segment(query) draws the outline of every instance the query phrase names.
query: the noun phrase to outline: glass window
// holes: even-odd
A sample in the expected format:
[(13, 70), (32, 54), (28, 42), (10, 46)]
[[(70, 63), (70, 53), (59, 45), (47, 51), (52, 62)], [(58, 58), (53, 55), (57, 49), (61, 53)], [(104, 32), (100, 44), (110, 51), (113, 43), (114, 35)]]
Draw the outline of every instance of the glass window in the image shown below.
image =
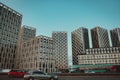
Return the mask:
[(46, 74), (40, 71), (36, 71), (32, 73), (35, 74)]

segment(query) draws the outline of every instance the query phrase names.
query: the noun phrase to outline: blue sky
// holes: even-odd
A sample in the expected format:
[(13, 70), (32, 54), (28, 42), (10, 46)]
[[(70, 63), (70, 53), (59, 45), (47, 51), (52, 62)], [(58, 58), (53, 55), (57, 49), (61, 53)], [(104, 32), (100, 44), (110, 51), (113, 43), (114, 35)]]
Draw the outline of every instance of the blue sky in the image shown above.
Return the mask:
[(85, 27), (89, 29), (93, 28), (96, 26), (100, 26), (109, 30), (114, 28), (116, 27), (120, 27), (120, 0), (0, 0), (0, 2), (4, 3), (5, 4), (19, 12), (23, 15), (22, 24), (22, 25), (26, 25), (34, 27), (37, 29), (37, 35), (40, 35), (51, 36), (53, 30), (54, 31), (67, 31), (68, 33), (68, 40), (69, 50), (68, 48), (69, 56), (70, 56), (72, 52), (71, 51), (71, 32), (76, 29), (80, 27)]

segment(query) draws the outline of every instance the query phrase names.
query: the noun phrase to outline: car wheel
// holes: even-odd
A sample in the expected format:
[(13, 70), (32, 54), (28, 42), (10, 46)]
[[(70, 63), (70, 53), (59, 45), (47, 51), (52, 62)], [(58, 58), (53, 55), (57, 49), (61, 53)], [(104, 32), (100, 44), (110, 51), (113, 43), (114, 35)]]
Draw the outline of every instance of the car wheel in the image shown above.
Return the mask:
[(54, 78), (50, 78), (50, 80), (56, 80)]
[(33, 80), (35, 79), (31, 77), (27, 80)]

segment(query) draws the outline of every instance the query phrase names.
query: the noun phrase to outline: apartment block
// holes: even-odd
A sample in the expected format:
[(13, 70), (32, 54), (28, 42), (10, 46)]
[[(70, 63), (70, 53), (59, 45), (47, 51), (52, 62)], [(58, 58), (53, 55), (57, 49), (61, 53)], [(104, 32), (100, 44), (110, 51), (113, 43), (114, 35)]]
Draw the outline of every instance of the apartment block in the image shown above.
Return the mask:
[(120, 47), (112, 47), (110, 48), (96, 48), (86, 49), (86, 55), (78, 55), (78, 57), (79, 61), (78, 59), (79, 64), (120, 64)]
[(89, 48), (89, 42), (88, 29), (86, 28), (80, 27), (82, 28), (79, 28), (75, 30), (71, 33), (72, 41), (72, 55), (73, 61), (73, 65), (77, 65), (78, 63), (78, 56), (77, 58), (78, 55), (87, 54), (84, 52), (86, 51), (84, 50)]
[(17, 45), (17, 49), (16, 62), (15, 68), (18, 69), (19, 69), (20, 59), (21, 56), (20, 56), (22, 49), (21, 51), (22, 47), (22, 43), (24, 43), (24, 42), (29, 40), (35, 37), (36, 35), (36, 29), (32, 27), (24, 25), (25, 26), (22, 26), (20, 30), (19, 37)]
[(68, 70), (68, 45), (67, 32), (61, 31), (55, 31), (52, 33), (52, 37), (54, 41), (55, 49), (55, 56), (56, 64), (56, 68), (59, 70)]
[(116, 28), (112, 30), (110, 30), (112, 45), (114, 47), (120, 47), (120, 28)]
[(19, 55), (21, 56), (20, 59), (20, 69), (37, 70), (35, 69), (40, 70), (41, 70), (45, 72), (52, 72), (56, 71), (56, 65), (54, 50), (54, 40), (52, 38), (44, 36), (40, 35), (42, 36), (38, 36), (34, 38), (24, 42), (23, 44), (22, 42), (22, 53)]
[(18, 12), (5, 5), (2, 3), (0, 3), (0, 68), (6, 69), (6, 68), (10, 69), (8, 68), (14, 68), (15, 62), (16, 53), (17, 51), (16, 52), (18, 37), (19, 37), (19, 33), (22, 19), (22, 15)]
[(105, 48), (110, 47), (109, 39), (107, 30), (103, 28), (99, 27), (94, 27), (96, 28), (91, 29), (92, 43), (93, 48), (98, 48), (107, 47)]

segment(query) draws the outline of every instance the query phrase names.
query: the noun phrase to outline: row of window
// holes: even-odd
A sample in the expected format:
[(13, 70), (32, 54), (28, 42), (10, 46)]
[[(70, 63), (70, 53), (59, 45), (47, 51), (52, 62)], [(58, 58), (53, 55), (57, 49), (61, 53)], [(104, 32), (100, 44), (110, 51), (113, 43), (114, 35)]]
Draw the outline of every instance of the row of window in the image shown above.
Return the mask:
[(1, 17), (1, 23), (3, 23), (9, 25), (14, 25), (19, 26), (17, 25), (21, 24), (21, 21), (19, 21), (16, 19), (9, 19), (8, 15), (7, 18), (3, 17)]
[(12, 36), (13, 35), (17, 35), (17, 37), (19, 33), (19, 29), (11, 28), (7, 28), (7, 26), (1, 26), (0, 29), (1, 31), (2, 29), (1, 34), (4, 35), (8, 35)]
[(44, 63), (40, 62), (39, 64), (37, 63), (21, 63), (21, 66), (24, 68), (31, 68), (35, 67), (38, 68), (36, 67), (45, 68), (55, 68), (55, 63)]
[(36, 33), (36, 30), (30, 29), (28, 29), (24, 28), (24, 34), (31, 34), (31, 35)]
[(40, 48), (40, 49), (37, 47), (33, 48), (35, 47), (28, 47), (30, 48), (24, 47), (22, 47), (22, 52), (25, 52), (23, 53), (30, 52), (28, 53), (33, 52), (38, 52), (38, 49), (40, 53), (53, 53), (54, 49), (52, 48)]
[(106, 60), (103, 59), (101, 60), (80, 60), (78, 61), (80, 65), (81, 64), (99, 64), (102, 63), (100, 64), (105, 63), (120, 63), (120, 59), (106, 59), (108, 60), (104, 59)]
[[(35, 40), (33, 40), (30, 42), (25, 43), (22, 45), (27, 46), (35, 44), (38, 44), (39, 43), (39, 39)], [(49, 45), (53, 44), (53, 42), (49, 40), (45, 40), (41, 40), (41, 42), (45, 41), (43, 42), (47, 44), (43, 44), (45, 45)], [(40, 43), (42, 44), (44, 43)]]
[(39, 40), (43, 43), (43, 42), (46, 43), (53, 44), (53, 40), (43, 39)]
[(23, 40), (29, 40), (35, 37), (35, 34), (24, 34), (23, 36)]
[(14, 62), (7, 62), (5, 63), (1, 63), (0, 68), (3, 69), (13, 69), (14, 68), (14, 64), (10, 64)]
[(119, 53), (120, 51), (103, 51), (105, 52), (101, 51), (103, 52), (86, 52), (86, 54), (99, 54), (103, 53), (101, 54), (108, 53), (106, 54), (113, 53)]
[(118, 47), (114, 48), (102, 48), (90, 49), (86, 49), (86, 52), (95, 52), (108, 51), (120, 51), (120, 48)]
[[(18, 35), (19, 31), (19, 27), (17, 26), (12, 25), (0, 24), (1, 27), (0, 28), (2, 31), (2, 32), (6, 31), (8, 34), (8, 32), (13, 33)], [(11, 28), (11, 26), (12, 26), (12, 27)]]
[(80, 55), (79, 54), (78, 59), (82, 59), (80, 60), (85, 59), (97, 59), (110, 58), (119, 58), (120, 56), (120, 54), (106, 54), (102, 55)]
[(19, 17), (23, 17), (19, 14), (15, 12), (17, 11), (11, 10), (9, 9), (11, 8), (6, 8), (3, 6), (4, 7), (0, 7), (0, 11), (3, 11), (1, 12), (5, 14), (3, 15), (11, 16), (11, 18), (14, 17), (20, 20), (21, 18)]
[(6, 41), (3, 37), (0, 41), (0, 43), (7, 44), (9, 45), (10, 44), (16, 45), (17, 41), (18, 40), (13, 40), (7, 39)]

